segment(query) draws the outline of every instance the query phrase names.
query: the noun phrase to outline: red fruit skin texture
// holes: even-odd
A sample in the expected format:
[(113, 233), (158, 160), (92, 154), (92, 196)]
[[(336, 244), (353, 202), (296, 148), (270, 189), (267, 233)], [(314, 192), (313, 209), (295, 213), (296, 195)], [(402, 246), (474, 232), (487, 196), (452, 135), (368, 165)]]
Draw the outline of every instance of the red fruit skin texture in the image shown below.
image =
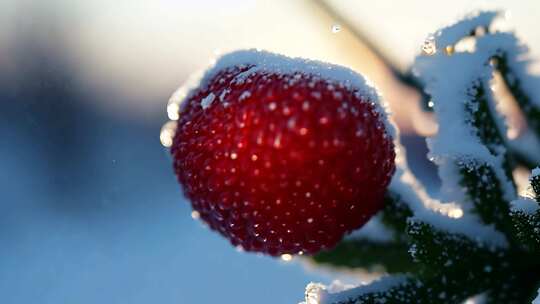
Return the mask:
[[(335, 246), (345, 234), (364, 225), (373, 215), (383, 208), (383, 196), (395, 170), (395, 156), (393, 140), (385, 127), (383, 115), (379, 113), (374, 103), (357, 90), (306, 72), (291, 72), (284, 74), (272, 71), (256, 71), (239, 80), (238, 75), (252, 67), (248, 65), (237, 65), (220, 70), (202, 87), (197, 88), (183, 103), (179, 113), (179, 119), (171, 150), (176, 174), (185, 194), (204, 222), (227, 238), (235, 246), (240, 246), (245, 250), (265, 253), (273, 256), (298, 253), (311, 254)], [(208, 104), (201, 104), (202, 100), (212, 101)]]

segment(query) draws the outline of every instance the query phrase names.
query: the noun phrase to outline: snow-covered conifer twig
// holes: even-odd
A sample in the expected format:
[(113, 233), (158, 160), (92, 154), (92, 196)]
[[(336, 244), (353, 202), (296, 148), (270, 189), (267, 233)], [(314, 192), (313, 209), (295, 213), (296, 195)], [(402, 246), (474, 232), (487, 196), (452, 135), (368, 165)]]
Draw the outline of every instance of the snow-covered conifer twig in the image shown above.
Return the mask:
[[(306, 294), (306, 303), (344, 304), (349, 303), (461, 303), (468, 298), (484, 293), (485, 303), (530, 303), (540, 281), (540, 277), (530, 278), (530, 272), (540, 272), (540, 264), (535, 257), (540, 251), (540, 175), (536, 169), (531, 178), (534, 199), (518, 198), (512, 172), (517, 165), (514, 161), (516, 142), (507, 137), (506, 122), (497, 109), (496, 97), (491, 88), (494, 73), (500, 73), (506, 85), (514, 96), (528, 123), (534, 137), (540, 138), (540, 92), (537, 80), (526, 72), (527, 61), (522, 60), (526, 50), (512, 33), (496, 32), (493, 28), (493, 22), (501, 13), (492, 11), (476, 13), (431, 35), (424, 47), (424, 53), (415, 60), (414, 69), (432, 100), (439, 127), (438, 133), (428, 140), (429, 157), (437, 166), (443, 184), (440, 196), (435, 200), (425, 194), (402, 161), (389, 189), (385, 224), (399, 236), (393, 241), (408, 243), (410, 256), (419, 267), (407, 273), (387, 276), (372, 284), (334, 293), (321, 285), (310, 285)], [(519, 150), (519, 155), (525, 157), (529, 166), (537, 157), (534, 152)]]

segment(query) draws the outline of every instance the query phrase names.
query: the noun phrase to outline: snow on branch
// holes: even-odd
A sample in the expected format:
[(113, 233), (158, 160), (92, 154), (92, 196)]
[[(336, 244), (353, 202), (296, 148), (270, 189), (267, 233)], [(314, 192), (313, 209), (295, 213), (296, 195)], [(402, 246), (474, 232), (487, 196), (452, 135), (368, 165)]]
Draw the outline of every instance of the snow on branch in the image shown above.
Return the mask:
[[(439, 123), (438, 133), (428, 141), (430, 159), (439, 166), (439, 174), (443, 183), (442, 200), (449, 202), (459, 202), (467, 215), (473, 213), (478, 216), (478, 225), (493, 225), (508, 236), (512, 229), (511, 220), (509, 216), (509, 202), (516, 198), (516, 192), (512, 177), (512, 164), (506, 146), (507, 140), (505, 122), (497, 111), (491, 86), (494, 70), (493, 59), (502, 54), (513, 54), (519, 51), (513, 34), (501, 33), (490, 33), (476, 37), (469, 47), (464, 47), (458, 51), (435, 52), (418, 56), (415, 61), (414, 72), (425, 84), (427, 93), (433, 98), (435, 114)], [(435, 36), (435, 43), (440, 43), (444, 46), (457, 44), (472, 29), (479, 26), (489, 27), (498, 12), (487, 12), (478, 14), (438, 31)], [(494, 233), (494, 239), (500, 239)]]
[(427, 43), (433, 43), (436, 50), (438, 51), (445, 50), (448, 46), (452, 46), (465, 37), (470, 36), (474, 36), (478, 28), (483, 28), (487, 31), (495, 19), (501, 15), (501, 11), (484, 11), (480, 12), (476, 12), (464, 17), (458, 22), (440, 29), (429, 36)]
[(383, 294), (388, 292), (393, 288), (409, 285), (412, 279), (405, 275), (396, 275), (394, 276), (386, 276), (368, 285), (363, 285), (353, 288), (346, 289), (346, 286), (334, 285), (327, 287), (321, 284), (315, 283), (310, 283), (306, 288), (304, 304), (343, 304), (354, 303), (368, 297), (376, 298), (385, 296)]
[[(508, 139), (505, 119), (497, 110), (496, 97), (492, 89), (495, 73), (499, 73), (524, 114), (536, 140), (533, 151), (519, 151), (529, 160), (540, 159), (540, 128), (540, 78), (531, 76), (528, 72), (527, 50), (512, 33), (495, 32), (493, 21), (502, 14), (497, 11), (474, 13), (454, 24), (441, 29), (430, 36), (422, 54), (415, 59), (413, 72), (424, 85), (426, 93), (431, 96), (434, 110), (439, 126), (437, 134), (427, 140), (430, 158), (437, 166), (443, 185), (437, 199), (430, 197), (418, 182), (406, 165), (404, 148), (396, 141), (397, 169), (388, 190), (387, 210), (391, 210), (391, 216), (382, 215), (382, 222), (392, 229), (407, 231), (403, 238), (409, 245), (409, 253), (419, 268), (407, 273), (387, 276), (369, 285), (330, 287), (311, 283), (306, 290), (306, 304), (399, 303), (459, 303), (472, 296), (483, 293), (492, 299), (512, 298), (514, 293), (502, 290), (511, 268), (507, 261), (513, 259), (516, 247), (540, 254), (540, 168), (533, 170), (530, 182), (536, 199), (518, 198), (512, 174), (515, 167), (516, 141)], [(519, 286), (521, 278), (519, 273), (508, 286)], [(462, 282), (464, 277), (468, 278), (467, 285)]]

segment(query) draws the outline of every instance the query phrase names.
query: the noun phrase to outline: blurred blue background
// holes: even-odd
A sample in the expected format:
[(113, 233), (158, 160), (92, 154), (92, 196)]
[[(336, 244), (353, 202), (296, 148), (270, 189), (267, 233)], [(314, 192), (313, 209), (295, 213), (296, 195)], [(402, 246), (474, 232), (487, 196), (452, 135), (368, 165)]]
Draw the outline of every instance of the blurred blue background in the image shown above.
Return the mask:
[[(167, 121), (165, 108), (168, 98), (190, 73), (205, 66), (214, 54), (233, 48), (258, 47), (293, 55), (321, 59), (349, 66), (368, 75), (379, 87), (389, 102), (405, 142), (413, 151), (409, 156), (429, 186), (436, 187), (437, 180), (424, 156), (425, 148), (421, 135), (429, 134), (433, 128), (427, 120), (417, 119), (417, 92), (401, 85), (367, 46), (366, 41), (377, 47), (397, 69), (406, 69), (427, 33), (473, 7), (466, 1), (458, 1), (448, 10), (437, 9), (427, 1), (416, 1), (399, 8), (391, 1), (348, 1), (329, 1), (325, 3), (347, 18), (341, 21), (313, 1), (103, 1), (27, 1), (5, 0), (0, 2), (0, 303), (260, 303), (296, 303), (302, 300), (305, 285), (311, 281), (331, 282), (337, 276), (324, 270), (314, 270), (297, 261), (289, 263), (260, 256), (238, 252), (226, 241), (191, 218), (189, 204), (183, 199), (166, 150), (159, 142), (160, 127)], [(536, 1), (524, 2), (519, 6), (507, 1), (495, 1), (497, 5), (511, 8), (517, 16), (515, 24), (534, 45), (540, 41), (528, 27), (535, 22), (526, 11), (539, 8)], [(331, 31), (333, 25), (346, 21), (348, 25), (336, 34)], [(422, 18), (422, 6), (434, 8), (430, 18)], [(360, 281), (363, 277), (348, 274), (338, 276), (345, 280)], [(363, 29), (367, 34), (363, 43), (354, 32)], [(396, 50), (396, 41), (400, 41), (401, 50)]]

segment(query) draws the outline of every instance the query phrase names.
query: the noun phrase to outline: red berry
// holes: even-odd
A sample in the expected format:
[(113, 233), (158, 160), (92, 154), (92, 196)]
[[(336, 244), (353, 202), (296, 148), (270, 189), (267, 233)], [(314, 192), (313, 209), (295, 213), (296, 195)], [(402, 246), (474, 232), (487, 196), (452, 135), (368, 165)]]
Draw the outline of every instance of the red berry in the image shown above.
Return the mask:
[(182, 103), (178, 123), (171, 150), (174, 160), (174, 169), (186, 195), (201, 218), (235, 245), (250, 251), (263, 252), (272, 255), (303, 252), (309, 254), (334, 246), (347, 233), (362, 226), (383, 207), (383, 195), (395, 169), (393, 141), (385, 126), (385, 118), (379, 109), (376, 93), (364, 84), (362, 78), (348, 69), (256, 51), (242, 51), (224, 56)]

